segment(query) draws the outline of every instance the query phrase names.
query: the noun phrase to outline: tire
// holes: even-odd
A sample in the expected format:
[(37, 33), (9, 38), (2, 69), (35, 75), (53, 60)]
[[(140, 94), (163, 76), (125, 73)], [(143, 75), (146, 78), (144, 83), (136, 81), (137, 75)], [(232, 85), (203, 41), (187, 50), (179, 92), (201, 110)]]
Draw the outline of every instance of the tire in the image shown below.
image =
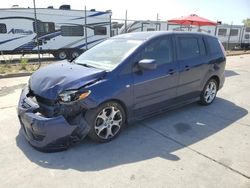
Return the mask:
[(73, 59), (80, 56), (81, 53), (78, 51), (75, 50), (71, 52), (70, 55), (70, 59)]
[(218, 84), (216, 80), (214, 79), (210, 79), (205, 85), (202, 92), (200, 96), (200, 101), (198, 102), (202, 105), (208, 105), (212, 104), (214, 100), (216, 97), (216, 96), (218, 89)]
[(126, 117), (125, 112), (121, 105), (115, 102), (108, 102), (101, 105), (97, 108), (86, 112), (85, 117), (86, 120), (91, 127), (90, 131), (87, 135), (94, 141), (102, 143), (108, 142), (112, 140), (118, 136), (123, 128), (125, 124)]
[(61, 50), (59, 51), (58, 51), (54, 53), (53, 54), (54, 57), (59, 60), (63, 60), (67, 58), (67, 53), (65, 52), (67, 51)]

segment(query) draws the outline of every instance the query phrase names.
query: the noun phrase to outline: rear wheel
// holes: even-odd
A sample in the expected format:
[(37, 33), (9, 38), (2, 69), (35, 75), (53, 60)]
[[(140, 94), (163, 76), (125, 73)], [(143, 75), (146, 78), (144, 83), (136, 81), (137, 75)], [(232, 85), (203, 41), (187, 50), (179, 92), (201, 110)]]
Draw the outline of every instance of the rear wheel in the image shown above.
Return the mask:
[(108, 102), (101, 105), (97, 108), (93, 110), (88, 111), (85, 116), (87, 121), (91, 126), (91, 129), (88, 135), (92, 140), (99, 142), (107, 142), (112, 140), (117, 136), (118, 136), (125, 124), (125, 114), (124, 110), (121, 105), (115, 102)]
[(71, 58), (73, 59), (79, 56), (80, 54), (80, 52), (78, 51), (72, 51), (70, 55)]
[(218, 84), (216, 80), (214, 79), (210, 79), (206, 84), (201, 94), (200, 99), (200, 103), (203, 105), (208, 105), (212, 103), (216, 97), (216, 96), (218, 89)]
[(67, 54), (66, 51), (62, 50), (59, 51), (55, 52), (54, 51), (53, 55), (56, 59), (63, 60), (67, 58)]

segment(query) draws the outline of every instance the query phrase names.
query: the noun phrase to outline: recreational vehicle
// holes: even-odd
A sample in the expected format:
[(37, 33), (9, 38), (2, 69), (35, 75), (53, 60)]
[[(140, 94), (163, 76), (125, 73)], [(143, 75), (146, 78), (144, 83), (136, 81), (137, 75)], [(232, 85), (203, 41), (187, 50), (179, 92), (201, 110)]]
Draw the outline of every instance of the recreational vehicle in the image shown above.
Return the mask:
[(106, 39), (111, 35), (110, 27), (111, 19), (111, 11), (106, 11), (102, 12), (93, 10), (89, 11), (77, 10), (72, 10), (68, 7), (62, 6), (61, 9), (53, 9), (52, 7), (46, 8), (40, 8), (36, 9), (36, 20), (35, 17), (34, 8), (20, 8), (0, 9), (0, 51), (2, 54), (33, 53), (41, 52), (39, 53), (52, 53), (57, 59), (73, 58), (89, 48)]
[(246, 27), (242, 25), (226, 25), (226, 24), (214, 26), (200, 26), (202, 27), (194, 26), (187, 26), (170, 23), (161, 21), (134, 21), (128, 23), (126, 27), (125, 24), (120, 30), (120, 34), (124, 33), (128, 33), (146, 31), (168, 31), (166, 30), (175, 31), (183, 31), (204, 32), (214, 36), (218, 37), (226, 49), (240, 48), (245, 49), (249, 49), (250, 47), (250, 27)]

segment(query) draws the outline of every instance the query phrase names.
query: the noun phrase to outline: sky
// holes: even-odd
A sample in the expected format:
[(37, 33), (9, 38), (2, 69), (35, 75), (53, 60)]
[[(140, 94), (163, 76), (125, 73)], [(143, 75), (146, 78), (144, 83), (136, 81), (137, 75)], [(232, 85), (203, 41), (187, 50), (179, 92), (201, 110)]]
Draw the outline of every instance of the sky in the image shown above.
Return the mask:
[[(153, 0), (149, 1), (129, 0), (120, 1), (116, 0), (70, 0), (36, 0), (37, 8), (45, 8), (49, 6), (54, 6), (54, 8), (58, 8), (61, 4), (70, 4), (72, 9), (82, 9), (83, 11), (85, 5), (89, 9), (95, 9), (100, 11), (111, 10), (113, 14), (112, 18), (120, 19), (124, 19), (126, 10), (128, 14), (128, 19), (137, 20), (156, 20), (158, 13), (160, 21), (165, 21), (177, 17), (184, 16), (192, 14), (196, 14), (202, 17), (209, 19), (213, 21), (222, 21), (222, 23), (241, 25), (243, 19), (250, 18), (250, 0)], [(13, 0), (3, 1), (0, 4), (0, 8), (9, 8), (13, 5), (18, 5), (21, 7), (33, 7), (33, 0)]]

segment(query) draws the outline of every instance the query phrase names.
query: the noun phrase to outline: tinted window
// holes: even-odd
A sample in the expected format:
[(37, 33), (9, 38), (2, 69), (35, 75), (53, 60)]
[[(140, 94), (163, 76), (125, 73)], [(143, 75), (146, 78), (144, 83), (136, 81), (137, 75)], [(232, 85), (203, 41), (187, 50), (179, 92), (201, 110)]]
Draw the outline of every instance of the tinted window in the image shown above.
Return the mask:
[(246, 32), (250, 32), (250, 27), (246, 27)]
[(218, 36), (226, 36), (227, 32), (227, 29), (219, 29), (218, 32)]
[(172, 45), (171, 38), (164, 38), (155, 41), (147, 46), (143, 51), (141, 54), (140, 59), (155, 59), (159, 65), (160, 64), (171, 63), (173, 60), (173, 49)]
[(205, 50), (203, 40), (200, 39), (200, 42), (199, 39), (200, 38), (190, 37), (179, 37), (178, 40), (178, 47), (179, 45), (178, 52), (178, 59), (182, 60), (186, 59), (195, 58), (201, 56), (205, 54)]
[(37, 22), (37, 32), (36, 30), (36, 26), (35, 22), (33, 22), (33, 26), (34, 30), (39, 36), (54, 32), (55, 30), (55, 24), (52, 22)]
[(99, 26), (95, 26), (94, 29), (94, 35), (107, 35), (107, 28), (105, 27)]
[(7, 31), (6, 24), (0, 24), (0, 33), (2, 34), (7, 33)]
[(222, 52), (221, 49), (218, 39), (212, 37), (208, 37), (207, 40), (208, 44), (211, 54), (221, 53)]
[(61, 26), (62, 37), (63, 36), (83, 36), (84, 34), (83, 26)]
[(238, 29), (231, 29), (230, 32), (230, 36), (237, 36), (238, 34)]

